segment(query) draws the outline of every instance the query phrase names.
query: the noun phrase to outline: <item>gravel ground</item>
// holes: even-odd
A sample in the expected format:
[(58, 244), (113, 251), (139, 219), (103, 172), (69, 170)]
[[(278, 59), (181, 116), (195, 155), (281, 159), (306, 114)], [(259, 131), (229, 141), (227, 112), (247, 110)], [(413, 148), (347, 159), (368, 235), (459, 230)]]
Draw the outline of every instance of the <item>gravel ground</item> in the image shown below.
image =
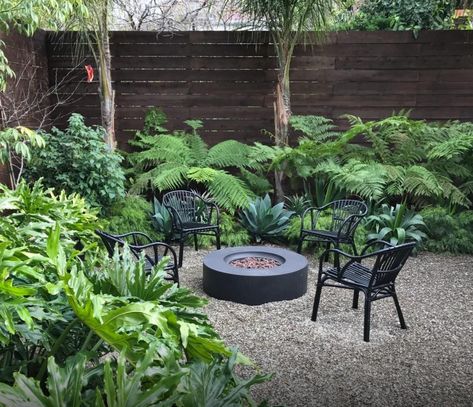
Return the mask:
[[(297, 300), (269, 303), (258, 306), (250, 306), (209, 298), (210, 302), (206, 309), (210, 319), (227, 344), (238, 347), (240, 351), (252, 358), (262, 371), (275, 373), (272, 381), (256, 387), (253, 394), (257, 401), (268, 400), (270, 405), (301, 406), (334, 406), (365, 405), (388, 406), (473, 406), (473, 256), (434, 255), (429, 253), (410, 259), (396, 281), (398, 295), (408, 327), (407, 331), (400, 329), (394, 305), (390, 298), (373, 303), (370, 344), (363, 342), (363, 295), (358, 310), (351, 309), (352, 293), (346, 290), (326, 288), (322, 294), (318, 319), (315, 323), (310, 320), (318, 264), (315, 258), (309, 258), (309, 286), (307, 294)], [(202, 283), (202, 259), (206, 251), (195, 252), (187, 247), (180, 276), (182, 285), (203, 296)]]

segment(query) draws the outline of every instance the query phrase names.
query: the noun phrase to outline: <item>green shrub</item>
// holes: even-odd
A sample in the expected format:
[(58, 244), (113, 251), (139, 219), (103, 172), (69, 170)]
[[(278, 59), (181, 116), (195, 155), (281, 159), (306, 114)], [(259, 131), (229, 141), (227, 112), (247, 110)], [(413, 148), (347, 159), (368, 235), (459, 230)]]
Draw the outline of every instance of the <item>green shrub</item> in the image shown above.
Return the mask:
[(456, 2), (448, 0), (365, 0), (357, 13), (347, 23), (339, 25), (339, 29), (348, 30), (362, 30), (366, 31), (383, 30), (412, 30), (416, 33), (423, 29), (448, 29), (452, 27), (452, 16)]
[(128, 194), (123, 198), (115, 202), (106, 212), (106, 219), (108, 223), (107, 231), (118, 234), (134, 231), (144, 232), (154, 240), (158, 241), (162, 239), (163, 235), (155, 230), (152, 224), (152, 205), (145, 199), (138, 195)]
[(284, 203), (280, 203), (272, 206), (269, 195), (267, 195), (263, 198), (257, 198), (249, 204), (248, 208), (241, 210), (240, 215), (240, 221), (243, 226), (250, 234), (255, 242), (260, 242), (263, 240), (267, 240), (282, 236), (283, 236), (285, 229), (288, 227), (290, 219), (294, 212), (284, 209)]
[(436, 252), (445, 252), (456, 253), (473, 254), (473, 211), (469, 210), (458, 213), (450, 213), (447, 209), (440, 207), (432, 207), (424, 209), (420, 212), (425, 222), (429, 239), (424, 243), (423, 248), (429, 251)]
[(124, 174), (120, 164), (122, 160), (119, 154), (110, 151), (104, 140), (105, 130), (100, 127), (89, 127), (84, 124), (84, 118), (78, 114), (72, 114), (68, 121), (68, 128), (64, 131), (54, 128), (48, 133), (41, 133), (46, 143), (42, 149), (32, 149), (32, 159), (28, 166), (26, 175), (29, 180), (36, 180), (43, 178), (44, 185), (54, 188), (58, 191), (64, 190), (68, 193), (77, 193), (84, 197), (89, 204), (101, 208), (107, 208), (116, 200), (124, 196)]
[[(145, 260), (137, 261), (127, 248), (110, 259), (104, 250), (97, 250), (94, 229), (101, 226), (94, 211), (78, 195), (66, 196), (64, 192), (57, 196), (45, 190), (37, 183), (32, 187), (23, 182), (13, 192), (0, 185), (0, 268), (3, 272), (0, 294), (0, 401), (9, 405), (86, 405), (194, 405), (193, 392), (197, 394), (202, 407), (216, 402), (228, 405), (253, 405), (249, 390), (253, 385), (271, 379), (268, 375), (254, 375), (242, 381), (234, 370), (236, 363), (250, 363), (248, 359), (226, 346), (202, 310), (207, 300), (196, 296), (187, 289), (164, 280), (166, 258), (149, 272), (145, 272)], [(85, 249), (79, 253), (74, 246), (79, 238)]]

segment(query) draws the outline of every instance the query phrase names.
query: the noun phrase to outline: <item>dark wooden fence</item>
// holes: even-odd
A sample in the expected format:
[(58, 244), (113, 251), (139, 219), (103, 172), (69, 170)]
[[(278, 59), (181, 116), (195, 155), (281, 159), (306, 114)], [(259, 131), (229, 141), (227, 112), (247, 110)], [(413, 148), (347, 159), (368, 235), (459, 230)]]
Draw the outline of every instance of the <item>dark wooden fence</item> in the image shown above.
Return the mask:
[[(0, 40), (5, 42), (7, 46), (3, 48), (10, 66), (17, 76), (10, 79), (5, 92), (0, 93), (0, 108), (2, 112), (0, 127), (21, 125), (36, 128), (42, 120), (44, 114), (50, 103), (49, 98), (42, 96), (47, 94), (47, 89), (49, 85), (46, 42), (46, 33), (41, 31), (30, 38), (14, 33), (7, 35), (0, 31)], [(7, 183), (8, 179), (6, 167), (0, 165), (0, 182)]]
[[(142, 128), (144, 115), (148, 107), (159, 106), (169, 115), (171, 128), (184, 127), (181, 121), (192, 118), (203, 119), (205, 124), (203, 134), (211, 144), (230, 137), (245, 141), (264, 140), (261, 129), (273, 130), (273, 91), (276, 61), (273, 47), (266, 33), (204, 32), (181, 32), (170, 35), (147, 32), (116, 32), (112, 34), (113, 71), (112, 75), (116, 92), (116, 127), (119, 144), (122, 148), (135, 131)], [(427, 31), (414, 38), (411, 32), (348, 32), (331, 34), (323, 46), (297, 46), (291, 73), (292, 101), (294, 114), (319, 114), (338, 119), (340, 115), (347, 113), (358, 115), (366, 119), (381, 118), (401, 109), (412, 109), (412, 117), (434, 120), (458, 119), (473, 121), (473, 33), (466, 31)], [(84, 63), (93, 61), (75, 58), (79, 47), (76, 40), (70, 35), (50, 37), (48, 53), (50, 79), (64, 77), (75, 66), (80, 65), (65, 91), (76, 90), (82, 97), (61, 109), (59, 116), (64, 118), (71, 112), (83, 113), (91, 123), (99, 123), (99, 101), (97, 93), (97, 82), (85, 83)]]

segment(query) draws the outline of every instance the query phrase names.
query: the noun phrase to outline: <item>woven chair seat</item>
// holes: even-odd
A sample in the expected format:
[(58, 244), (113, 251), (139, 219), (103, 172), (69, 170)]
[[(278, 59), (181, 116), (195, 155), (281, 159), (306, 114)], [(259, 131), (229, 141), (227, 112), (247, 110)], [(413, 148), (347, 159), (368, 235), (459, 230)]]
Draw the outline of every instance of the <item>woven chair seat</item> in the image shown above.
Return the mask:
[(361, 287), (368, 287), (371, 277), (371, 270), (368, 268), (358, 263), (351, 263), (346, 269), (341, 280), (338, 277), (336, 268), (331, 268), (324, 271), (329, 277), (335, 279), (333, 280), (355, 284)]
[[(303, 229), (303, 232), (310, 235), (317, 236), (328, 239), (332, 239), (334, 240), (338, 239), (338, 233), (339, 232), (335, 231), (317, 230)], [(342, 234), (341, 233), (340, 238), (341, 239), (349, 239), (349, 237)]]
[(193, 231), (204, 231), (214, 229), (215, 229), (219, 226), (204, 223), (194, 222), (184, 222), (182, 225), (184, 231), (192, 230)]

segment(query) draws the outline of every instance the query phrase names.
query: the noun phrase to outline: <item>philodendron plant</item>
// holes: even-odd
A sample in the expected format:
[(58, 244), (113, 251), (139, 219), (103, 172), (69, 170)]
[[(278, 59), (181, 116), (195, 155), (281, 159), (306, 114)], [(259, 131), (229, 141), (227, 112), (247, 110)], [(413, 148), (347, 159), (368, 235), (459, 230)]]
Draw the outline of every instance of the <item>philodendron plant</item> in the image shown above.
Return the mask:
[(263, 198), (259, 197), (252, 201), (247, 208), (243, 209), (240, 213), (240, 222), (251, 235), (254, 241), (258, 243), (264, 240), (268, 240), (282, 235), (289, 224), (290, 219), (294, 212), (284, 209), (284, 203), (280, 203), (272, 206), (270, 198), (268, 194)]

